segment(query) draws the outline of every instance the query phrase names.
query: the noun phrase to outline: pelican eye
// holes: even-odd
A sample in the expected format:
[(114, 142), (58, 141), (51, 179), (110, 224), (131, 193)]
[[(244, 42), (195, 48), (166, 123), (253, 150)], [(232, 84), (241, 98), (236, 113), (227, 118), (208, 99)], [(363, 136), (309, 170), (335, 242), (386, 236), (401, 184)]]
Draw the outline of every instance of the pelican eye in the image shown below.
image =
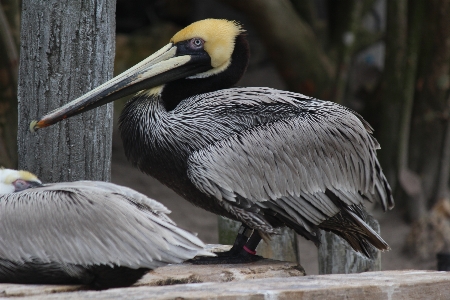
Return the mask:
[(189, 42), (189, 48), (190, 48), (194, 50), (201, 49), (203, 49), (204, 41), (203, 39), (199, 38), (192, 38)]
[(29, 188), (30, 186), (30, 184), (26, 181), (21, 179), (17, 179), (12, 183), (14, 186), (16, 192), (19, 191), (21, 191)]
[(17, 192), (25, 190), (30, 188), (42, 186), (43, 185), (39, 182), (41, 181), (27, 181), (22, 179), (18, 179), (12, 182), (12, 184), (15, 188), (14, 192)]

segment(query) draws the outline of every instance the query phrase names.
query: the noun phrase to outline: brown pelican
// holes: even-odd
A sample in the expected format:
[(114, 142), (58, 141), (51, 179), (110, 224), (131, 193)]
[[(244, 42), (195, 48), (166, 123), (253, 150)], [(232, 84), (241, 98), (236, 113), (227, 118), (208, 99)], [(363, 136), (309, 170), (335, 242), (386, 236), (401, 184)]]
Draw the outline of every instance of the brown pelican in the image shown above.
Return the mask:
[(167, 45), (140, 63), (88, 93), (30, 124), (31, 130), (45, 127), (131, 93), (138, 92), (126, 105), (120, 117), (120, 128), (126, 155), (133, 165), (162, 182), (192, 203), (214, 213), (242, 222), (242, 226), (230, 254), (250, 258), (261, 239), (277, 233), (282, 226), (288, 226), (304, 237), (318, 243), (318, 228), (330, 231), (344, 238), (355, 250), (368, 255), (368, 248), (372, 245), (384, 251), (389, 246), (364, 222), (365, 214), (362, 205), (366, 200), (380, 202), (384, 210), (393, 208), (394, 204), (390, 188), (376, 157), (377, 142), (371, 134), (373, 129), (361, 116), (349, 109), (334, 103), (315, 99), (301, 94), (267, 88), (232, 88), (246, 71), (249, 57), (249, 48), (244, 31), (238, 23), (225, 20), (207, 19), (192, 24), (175, 34)]
[(85, 284), (97, 289), (131, 285), (138, 280), (149, 270), (171, 263), (179, 263), (198, 255), (213, 255), (204, 249), (204, 244), (195, 236), (177, 227), (166, 215), (171, 212), (160, 203), (128, 188), (105, 182), (93, 181), (83, 181), (49, 184), (42, 185), (36, 176), (28, 172), (0, 168), (0, 282), (46, 284)]

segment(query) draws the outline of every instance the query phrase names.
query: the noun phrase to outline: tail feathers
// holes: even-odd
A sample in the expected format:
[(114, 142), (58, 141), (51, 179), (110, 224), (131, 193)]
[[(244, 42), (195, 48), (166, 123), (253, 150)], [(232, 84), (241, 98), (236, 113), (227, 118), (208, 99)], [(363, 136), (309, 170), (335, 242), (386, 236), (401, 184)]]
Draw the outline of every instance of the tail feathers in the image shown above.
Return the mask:
[(358, 239), (358, 237), (352, 235), (345, 232), (331, 231), (336, 234), (348, 242), (348, 243), (353, 249), (354, 250), (362, 254), (371, 259), (375, 259), (377, 251), (376, 248), (371, 245), (367, 240), (363, 239)]
[(352, 217), (354, 222), (359, 226), (359, 228), (363, 230), (363, 234), (366, 239), (375, 247), (380, 250), (384, 251), (386, 250), (390, 250), (390, 248), (388, 244), (382, 239), (380, 235), (376, 232), (363, 220), (356, 214), (351, 211), (352, 210), (347, 210), (347, 211), (351, 217)]
[(361, 207), (347, 206), (340, 211), (339, 213), (323, 222), (319, 226), (321, 229), (332, 232), (346, 240), (354, 250), (363, 254), (367, 257), (372, 259), (375, 258), (377, 251), (373, 248), (376, 248), (382, 251), (390, 249), (388, 244), (368, 225), (364, 221), (365, 217), (364, 216), (365, 213), (358, 215), (357, 211), (363, 212)]

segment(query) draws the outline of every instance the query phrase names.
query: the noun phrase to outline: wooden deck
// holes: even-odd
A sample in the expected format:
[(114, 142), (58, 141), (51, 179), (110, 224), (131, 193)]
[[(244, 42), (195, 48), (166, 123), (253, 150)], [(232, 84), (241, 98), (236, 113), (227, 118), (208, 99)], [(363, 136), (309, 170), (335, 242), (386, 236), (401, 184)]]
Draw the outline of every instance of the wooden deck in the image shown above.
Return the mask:
[(146, 275), (135, 286), (128, 288), (112, 289), (104, 291), (86, 291), (80, 286), (19, 285), (11, 284), (0, 284), (0, 298), (36, 300), (37, 299), (188, 299), (344, 299), (443, 299), (450, 299), (450, 272), (422, 271), (393, 271), (371, 272), (356, 274), (346, 274), (303, 276), (302, 269), (291, 263), (269, 260), (264, 260), (256, 263), (238, 265), (204, 266), (196, 266), (188, 264), (167, 266), (153, 271)]

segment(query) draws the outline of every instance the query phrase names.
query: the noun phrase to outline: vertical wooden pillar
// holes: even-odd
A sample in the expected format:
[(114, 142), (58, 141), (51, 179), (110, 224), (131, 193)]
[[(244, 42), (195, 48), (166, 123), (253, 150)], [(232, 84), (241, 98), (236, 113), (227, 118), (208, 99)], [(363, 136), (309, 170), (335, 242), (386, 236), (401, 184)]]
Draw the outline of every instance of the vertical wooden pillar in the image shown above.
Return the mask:
[(113, 64), (115, 52), (115, 0), (23, 0), (22, 5), (21, 39), (18, 94), (19, 116), (18, 140), (19, 168), (29, 170), (35, 173), (45, 182), (70, 181), (82, 179), (99, 180), (110, 180), (112, 125), (113, 108), (111, 104), (93, 110), (34, 133), (29, 132), (29, 122), (39, 117), (87, 92), (111, 78), (113, 74)]

